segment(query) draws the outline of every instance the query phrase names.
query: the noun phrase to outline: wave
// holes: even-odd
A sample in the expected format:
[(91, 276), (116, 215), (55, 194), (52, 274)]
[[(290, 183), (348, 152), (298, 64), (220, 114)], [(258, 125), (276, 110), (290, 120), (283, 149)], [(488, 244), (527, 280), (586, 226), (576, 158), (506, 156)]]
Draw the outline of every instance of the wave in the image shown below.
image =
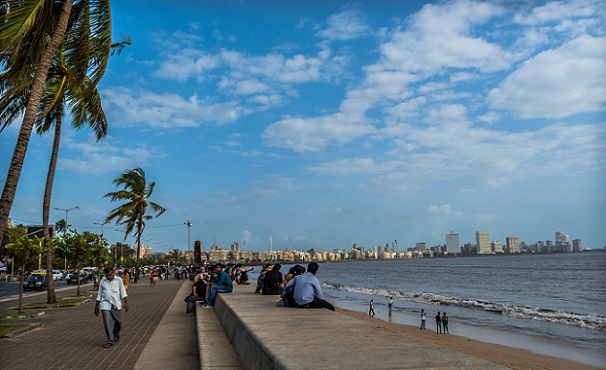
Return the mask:
[(407, 292), (385, 290), (326, 283), (322, 283), (322, 286), (331, 289), (342, 291), (389, 297), (390, 296), (404, 300), (418, 303), (438, 305), (448, 305), (466, 308), (479, 309), (497, 314), (508, 315), (517, 318), (559, 323), (577, 326), (590, 329), (606, 330), (606, 316), (570, 312), (561, 310), (556, 310), (522, 305), (506, 302), (495, 302), (483, 300), (477, 300), (445, 296), (431, 293)]

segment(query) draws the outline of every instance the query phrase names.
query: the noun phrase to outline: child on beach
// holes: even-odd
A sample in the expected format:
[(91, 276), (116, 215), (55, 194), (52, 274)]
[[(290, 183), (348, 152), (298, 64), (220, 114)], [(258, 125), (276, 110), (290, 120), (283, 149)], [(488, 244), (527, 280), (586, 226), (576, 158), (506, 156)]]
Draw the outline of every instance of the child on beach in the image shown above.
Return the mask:
[(426, 321), (427, 317), (426, 313), (423, 308), (421, 311), (421, 323), (420, 330), (424, 330), (426, 329), (425, 324), (426, 326)]
[(372, 317), (376, 316), (375, 315), (374, 308), (374, 302), (372, 298), (369, 303), (369, 310), (368, 315)]

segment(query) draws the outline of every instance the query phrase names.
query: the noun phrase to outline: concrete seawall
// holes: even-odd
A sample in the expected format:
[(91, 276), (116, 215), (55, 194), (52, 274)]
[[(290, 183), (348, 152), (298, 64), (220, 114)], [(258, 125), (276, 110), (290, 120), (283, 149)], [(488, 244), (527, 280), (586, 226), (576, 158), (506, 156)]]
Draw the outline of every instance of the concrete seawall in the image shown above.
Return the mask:
[[(324, 309), (304, 309), (277, 307), (278, 296), (265, 296), (253, 293), (252, 286), (236, 286), (233, 293), (218, 295), (214, 310), (242, 368), (254, 370), (280, 369), (284, 370), (309, 369), (449, 369), (494, 370), (507, 368), (483, 360), (427, 343), (415, 338), (377, 327), (372, 324)], [(204, 341), (208, 341), (208, 336), (200, 338), (199, 343), (202, 358), (204, 355)], [(204, 330), (204, 324), (199, 321), (199, 332)], [(198, 307), (198, 312), (204, 309)]]

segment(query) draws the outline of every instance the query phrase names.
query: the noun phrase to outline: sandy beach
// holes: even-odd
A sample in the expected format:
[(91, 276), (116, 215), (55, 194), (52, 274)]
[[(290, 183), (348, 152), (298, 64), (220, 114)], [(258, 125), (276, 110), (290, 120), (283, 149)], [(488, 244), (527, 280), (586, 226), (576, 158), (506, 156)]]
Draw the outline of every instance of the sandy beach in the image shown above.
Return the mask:
[(431, 329), (422, 331), (416, 326), (387, 322), (381, 319), (369, 317), (367, 314), (339, 308), (339, 312), (354, 318), (372, 323), (378, 327), (409, 336), (446, 348), (482, 359), (517, 370), (594, 370), (603, 368), (554, 357), (536, 354), (526, 350), (508, 347), (496, 344), (483, 342), (452, 334), (448, 335), (438, 335)]

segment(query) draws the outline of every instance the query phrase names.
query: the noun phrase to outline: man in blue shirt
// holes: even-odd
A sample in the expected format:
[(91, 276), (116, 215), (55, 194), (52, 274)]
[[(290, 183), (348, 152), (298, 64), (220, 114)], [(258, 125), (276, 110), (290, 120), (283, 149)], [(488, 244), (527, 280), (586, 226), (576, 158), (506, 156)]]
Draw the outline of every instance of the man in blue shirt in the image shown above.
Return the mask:
[(322, 299), (323, 295), (319, 281), (316, 276), (319, 267), (316, 262), (311, 262), (308, 266), (306, 274), (296, 276), (288, 282), (286, 288), (294, 287), (294, 299), (297, 306), (304, 308), (326, 308), (335, 311), (334, 306), (328, 302)]
[(208, 304), (203, 306), (205, 308), (212, 308), (214, 304), (217, 292), (226, 292), (224, 293), (232, 292), (233, 288), (233, 284), (230, 276), (224, 271), (225, 265), (221, 264), (216, 264), (213, 269), (213, 271), (218, 277), (217, 283), (210, 283), (210, 289), (208, 301)]

